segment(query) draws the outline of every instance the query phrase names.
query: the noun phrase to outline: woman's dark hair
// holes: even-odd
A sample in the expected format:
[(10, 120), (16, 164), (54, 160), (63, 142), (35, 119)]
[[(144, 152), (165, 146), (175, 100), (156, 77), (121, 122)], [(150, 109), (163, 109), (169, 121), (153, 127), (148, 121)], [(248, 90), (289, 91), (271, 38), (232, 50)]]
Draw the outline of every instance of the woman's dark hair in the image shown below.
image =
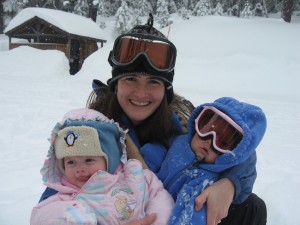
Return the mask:
[[(162, 102), (156, 111), (148, 118), (139, 124), (135, 126), (133, 126), (137, 135), (141, 145), (152, 142), (157, 142), (164, 145), (165, 147), (169, 147), (168, 142), (169, 138), (175, 135), (175, 129), (172, 122), (172, 111), (167, 101), (167, 98), (165, 94)], [(121, 119), (121, 115), (123, 111), (118, 101), (116, 94), (107, 88), (101, 87), (101, 90), (97, 90), (93, 91), (90, 95), (87, 103), (87, 107), (98, 111), (117, 122), (125, 129), (127, 128), (124, 124)], [(95, 94), (101, 92), (100, 97)]]

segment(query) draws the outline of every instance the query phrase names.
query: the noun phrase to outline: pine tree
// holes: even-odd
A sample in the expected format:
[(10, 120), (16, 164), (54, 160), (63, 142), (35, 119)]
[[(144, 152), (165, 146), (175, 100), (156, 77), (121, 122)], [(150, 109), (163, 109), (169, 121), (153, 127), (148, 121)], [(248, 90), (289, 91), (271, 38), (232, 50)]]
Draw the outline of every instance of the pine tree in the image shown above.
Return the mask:
[(267, 14), (263, 6), (259, 1), (257, 4), (256, 2), (256, 4), (253, 11), (255, 16), (261, 16), (259, 17), (266, 16), (267, 18)]
[(134, 11), (133, 16), (132, 22), (132, 26), (140, 25), (142, 24), (141, 15), (142, 14), (140, 9), (136, 8), (132, 11)]
[(178, 11), (177, 8), (176, 4), (175, 4), (174, 0), (169, 0), (169, 5), (168, 10), (170, 14), (175, 13)]
[(142, 24), (142, 17), (148, 16), (153, 10), (151, 4), (146, 0), (137, 0), (136, 2), (132, 1), (131, 3), (133, 4), (133, 11), (134, 11), (133, 15), (132, 26), (138, 25)]
[(74, 8), (74, 13), (82, 16), (87, 17), (89, 13), (89, 6), (87, 0), (78, 0), (77, 3)]
[(103, 17), (108, 17), (110, 16), (107, 1), (105, 0), (99, 0), (98, 6), (97, 15)]
[(169, 25), (169, 18), (170, 16), (168, 10), (168, 4), (166, 0), (158, 0), (157, 3), (157, 9), (156, 14), (157, 20), (160, 25), (160, 28), (163, 28)]
[(192, 11), (194, 11), (194, 10), (196, 6), (199, 2), (199, 0), (189, 0), (188, 3), (188, 9)]
[(244, 8), (240, 15), (240, 17), (245, 18), (250, 18), (252, 16), (251, 5), (247, 0), (245, 3), (245, 4)]
[(122, 34), (128, 31), (131, 27), (131, 16), (129, 11), (128, 6), (125, 0), (123, 0), (120, 7), (117, 11), (116, 16), (115, 14), (116, 19), (116, 23), (115, 28), (118, 33), (118, 34)]
[(239, 8), (238, 4), (236, 4), (231, 7), (233, 8), (229, 8), (228, 11), (228, 15), (232, 16), (236, 16), (239, 17), (240, 11), (239, 13)]
[(123, 0), (115, 0), (111, 2), (110, 7), (110, 14), (112, 15), (116, 15), (118, 9), (121, 7), (122, 3)]
[(188, 20), (189, 18), (188, 11), (183, 5), (178, 11), (179, 15), (184, 19), (182, 20)]
[(150, 12), (151, 14), (153, 11), (153, 9), (150, 3), (146, 0), (137, 0), (137, 2), (133, 7), (134, 9), (138, 11), (139, 16), (148, 16)]
[(184, 7), (188, 10), (189, 6), (189, 0), (174, 0), (175, 3), (178, 9), (180, 9)]
[(156, 12), (157, 0), (148, 0), (149, 4), (150, 4), (152, 9), (153, 9), (153, 12)]
[(218, 2), (214, 10), (214, 15), (218, 15), (222, 16), (223, 14), (223, 10), (224, 12), (222, 4), (219, 2)]
[(99, 0), (97, 8), (97, 22), (99, 25), (101, 29), (102, 29), (106, 28), (106, 24), (104, 20), (101, 18), (108, 17), (109, 17), (109, 14), (108, 5), (105, 0)]
[(228, 0), (230, 1), (226, 0), (219, 0), (217, 1), (221, 4), (223, 8), (223, 12), (227, 12), (228, 14), (228, 10), (229, 12), (234, 4), (233, 0)]
[(3, 17), (3, 21), (4, 27), (6, 27), (14, 16), (25, 7), (25, 3), (23, 1), (19, 0), (3, 0), (5, 1), (1, 0), (3, 3), (3, 8), (4, 14), (2, 15)]
[(200, 0), (196, 5), (192, 13), (192, 15), (198, 16), (202, 16), (211, 15), (212, 13), (212, 9), (211, 4), (209, 0)]

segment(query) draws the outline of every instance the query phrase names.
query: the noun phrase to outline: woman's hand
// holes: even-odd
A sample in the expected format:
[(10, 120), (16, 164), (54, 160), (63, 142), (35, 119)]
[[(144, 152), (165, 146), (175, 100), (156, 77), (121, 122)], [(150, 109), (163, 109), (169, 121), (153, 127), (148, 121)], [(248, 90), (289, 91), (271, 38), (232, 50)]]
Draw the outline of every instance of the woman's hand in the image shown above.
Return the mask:
[(139, 219), (131, 221), (125, 224), (128, 225), (151, 225), (156, 219), (156, 215), (157, 214), (153, 213), (149, 215), (148, 215), (142, 219)]
[(203, 191), (195, 200), (195, 210), (198, 211), (200, 210), (205, 202), (207, 202), (207, 225), (215, 225), (221, 222), (221, 220), (227, 216), (229, 207), (232, 202), (234, 195), (234, 186), (232, 182), (228, 179), (227, 178), (223, 178), (218, 181), (214, 183)]

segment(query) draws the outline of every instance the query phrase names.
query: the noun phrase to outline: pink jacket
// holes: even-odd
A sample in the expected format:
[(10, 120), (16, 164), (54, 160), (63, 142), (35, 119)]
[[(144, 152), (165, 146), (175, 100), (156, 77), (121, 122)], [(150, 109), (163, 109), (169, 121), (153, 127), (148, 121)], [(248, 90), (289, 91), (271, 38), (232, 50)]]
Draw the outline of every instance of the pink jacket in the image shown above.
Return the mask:
[(30, 225), (84, 224), (93, 225), (99, 224), (103, 225), (124, 224), (131, 220), (138, 218), (143, 218), (146, 214), (157, 213), (157, 219), (154, 224), (167, 224), (173, 205), (173, 200), (155, 175), (149, 170), (143, 170), (140, 162), (136, 160), (129, 160), (127, 164), (124, 166), (124, 170), (112, 175), (104, 171), (100, 171), (93, 175), (81, 190), (67, 186), (55, 184), (56, 185), (48, 185), (60, 192), (40, 203), (32, 210)]
[[(41, 202), (33, 208), (30, 221), (30, 225), (69, 225), (74, 224), (95, 225), (99, 224), (104, 225), (125, 224), (132, 220), (145, 217), (147, 215), (153, 213), (157, 213), (157, 218), (154, 224), (162, 225), (167, 224), (174, 204), (173, 200), (169, 193), (163, 187), (163, 185), (156, 175), (149, 170), (143, 170), (141, 163), (137, 160), (126, 160), (126, 154), (124, 142), (125, 134), (121, 135), (121, 142), (123, 145), (123, 155), (121, 159), (122, 163), (115, 174), (111, 174), (105, 171), (99, 171), (93, 175), (81, 189), (71, 185), (64, 178), (58, 167), (53, 145), (55, 139), (55, 135), (63, 125), (59, 123), (54, 129), (52, 133), (51, 144), (47, 158), (41, 171), (45, 185), (58, 191), (58, 193)], [(112, 121), (105, 121), (106, 122), (114, 123)]]

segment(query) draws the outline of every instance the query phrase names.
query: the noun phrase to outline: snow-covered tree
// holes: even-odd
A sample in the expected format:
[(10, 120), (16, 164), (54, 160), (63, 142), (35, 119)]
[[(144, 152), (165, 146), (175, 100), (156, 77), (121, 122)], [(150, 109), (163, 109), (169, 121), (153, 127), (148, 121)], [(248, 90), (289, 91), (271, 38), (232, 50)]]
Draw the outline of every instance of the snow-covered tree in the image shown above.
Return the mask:
[(264, 7), (263, 6), (259, 1), (257, 4), (256, 2), (255, 8), (254, 6), (253, 12), (255, 16), (261, 16), (259, 17), (266, 16), (267, 18), (267, 12), (266, 12)]
[(226, 11), (228, 14), (228, 10), (230, 10), (234, 4), (234, 1), (232, 0), (217, 0), (217, 2), (221, 4), (223, 8), (223, 15)]
[(228, 15), (235, 16), (237, 16), (238, 17), (240, 13), (239, 10), (239, 8), (237, 4), (236, 4), (231, 7), (233, 8), (229, 8), (228, 11)]
[(169, 25), (169, 18), (170, 16), (168, 10), (168, 2), (165, 0), (158, 0), (157, 2), (157, 6), (156, 15), (157, 21), (160, 25), (160, 29), (161, 28), (165, 27)]
[(188, 3), (188, 10), (189, 10), (193, 11), (198, 3), (200, 1), (198, 0), (189, 0)]
[[(146, 0), (136, 0), (134, 5), (133, 6), (133, 15), (132, 26), (139, 25), (143, 23), (142, 18), (149, 15), (149, 13), (152, 13), (153, 11), (151, 4)], [(133, 0), (132, 3), (134, 3)]]
[(214, 15), (218, 15), (222, 16), (224, 11), (223, 8), (222, 4), (219, 2), (218, 2), (214, 10)]
[(123, 0), (120, 7), (117, 11), (116, 16), (115, 14), (116, 19), (116, 23), (115, 28), (118, 33), (118, 34), (122, 34), (130, 30), (131, 28), (131, 15), (127, 4), (125, 0)]
[(3, 0), (5, 1), (1, 0), (3, 3), (3, 10), (4, 14), (0, 15), (3, 17), (3, 21), (4, 27), (6, 27), (14, 16), (25, 7), (25, 3), (28, 3), (21, 0)]
[(185, 7), (187, 10), (189, 6), (189, 0), (174, 0), (175, 3), (178, 9), (182, 9), (180, 8)]
[(140, 25), (142, 24), (142, 20), (140, 15), (141, 11), (138, 9), (134, 9), (133, 12), (134, 10), (132, 21), (132, 26)]
[(170, 14), (178, 12), (177, 11), (177, 7), (174, 1), (175, 0), (169, 0), (168, 10)]
[(245, 18), (250, 18), (252, 16), (251, 5), (247, 0), (245, 3), (245, 4), (244, 8), (241, 13), (240, 16), (240, 17)]
[(200, 0), (196, 5), (192, 13), (192, 15), (198, 16), (202, 16), (211, 15), (212, 13), (212, 9), (211, 5), (210, 0)]
[(153, 12), (156, 12), (157, 0), (148, 0), (148, 1), (150, 4), (153, 10)]
[(109, 11), (109, 6), (106, 0), (99, 0), (98, 5), (97, 15), (103, 17), (108, 17), (110, 16)]
[[(134, 2), (136, 3), (132, 5), (134, 6), (133, 7), (135, 11), (136, 12), (137, 12), (139, 16), (148, 16), (150, 12), (151, 14), (153, 11), (153, 9), (151, 5), (148, 1), (149, 0), (137, 0)], [(133, 0), (132, 3), (133, 3), (134, 3)]]
[(96, 19), (97, 25), (98, 23), (101, 29), (102, 29), (106, 28), (106, 24), (104, 20), (103, 19), (103, 18), (108, 17), (110, 16), (108, 8), (108, 5), (106, 1), (104, 0), (99, 0), (97, 7), (97, 21)]
[(183, 6), (184, 7), (181, 7), (178, 11), (179, 15), (184, 19), (182, 20), (188, 20), (189, 18), (188, 10)]
[(115, 0), (111, 2), (109, 9), (111, 15), (115, 15), (116, 14), (118, 9), (119, 9), (121, 5), (123, 0)]
[(86, 0), (78, 0), (76, 5), (74, 7), (74, 13), (82, 16), (87, 17), (89, 13), (88, 11), (89, 9), (88, 1)]

